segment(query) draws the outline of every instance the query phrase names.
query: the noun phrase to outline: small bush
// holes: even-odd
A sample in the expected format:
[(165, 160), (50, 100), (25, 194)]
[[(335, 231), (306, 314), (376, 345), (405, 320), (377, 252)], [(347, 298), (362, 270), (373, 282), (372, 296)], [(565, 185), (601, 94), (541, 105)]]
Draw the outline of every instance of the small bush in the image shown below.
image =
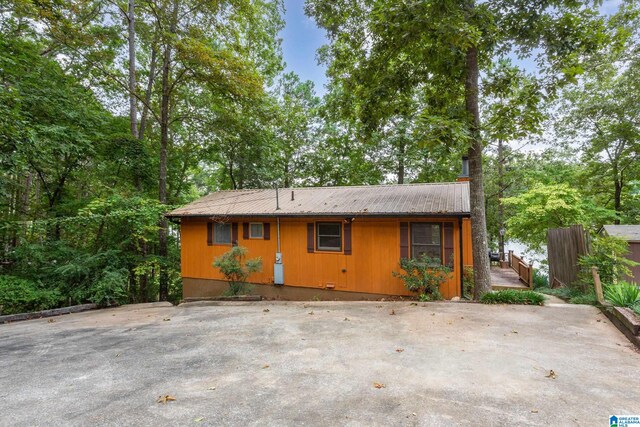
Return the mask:
[(13, 276), (4, 275), (0, 277), (0, 313), (5, 315), (45, 310), (59, 307), (63, 298), (57, 290), (48, 290), (40, 288), (38, 284), (28, 280)]
[(393, 276), (402, 279), (406, 288), (412, 292), (418, 293), (421, 300), (438, 300), (442, 298), (439, 290), (441, 285), (446, 279), (452, 269), (441, 264), (440, 260), (431, 258), (425, 255), (417, 259), (409, 258), (402, 258), (399, 265), (406, 273), (392, 272)]
[(246, 247), (237, 246), (214, 260), (213, 266), (219, 269), (229, 283), (229, 289), (224, 293), (229, 296), (234, 296), (249, 292), (250, 288), (246, 282), (249, 276), (255, 272), (261, 271), (262, 267), (262, 262), (260, 257), (252, 259), (245, 260), (248, 251)]
[(544, 294), (557, 296), (565, 300), (572, 304), (579, 304), (596, 305), (597, 303), (595, 292), (591, 291), (584, 292), (581, 287), (574, 287), (570, 288), (566, 287), (556, 288), (540, 287), (542, 288), (536, 288), (536, 292)]
[(465, 266), (463, 272), (463, 283), (464, 295), (469, 298), (473, 298), (475, 286), (475, 283), (473, 267), (469, 266)]
[(612, 303), (614, 306), (621, 307), (631, 307), (640, 301), (640, 288), (634, 283), (630, 283), (622, 281), (617, 284), (605, 286), (604, 293), (605, 299)]
[(545, 299), (543, 295), (539, 293), (531, 291), (510, 290), (508, 289), (504, 290), (490, 292), (483, 295), (480, 301), (486, 304), (513, 304), (536, 305), (543, 305)]
[(533, 276), (533, 284), (534, 288), (545, 288), (549, 286), (548, 276), (545, 274), (539, 271), (534, 269)]
[(128, 273), (126, 269), (115, 270), (111, 269), (107, 269), (103, 273), (102, 277), (89, 289), (89, 300), (95, 304), (103, 307), (108, 306), (125, 304), (128, 300), (128, 294), (126, 289), (128, 277)]

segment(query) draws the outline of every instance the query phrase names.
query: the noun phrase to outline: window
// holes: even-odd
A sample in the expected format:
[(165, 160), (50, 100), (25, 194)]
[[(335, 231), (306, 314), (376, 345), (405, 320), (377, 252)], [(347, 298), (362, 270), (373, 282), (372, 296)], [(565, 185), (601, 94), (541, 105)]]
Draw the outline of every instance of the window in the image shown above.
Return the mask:
[(340, 252), (342, 249), (342, 224), (338, 222), (324, 222), (322, 223), (316, 223), (316, 242), (317, 250), (332, 251)]
[(438, 263), (442, 263), (442, 250), (441, 227), (441, 223), (411, 223), (411, 257), (415, 259), (420, 258), (423, 254), (433, 259), (438, 260)]
[(232, 228), (231, 224), (227, 223), (214, 223), (214, 244), (232, 244)]
[(249, 232), (249, 238), (254, 239), (262, 239), (264, 236), (263, 223), (250, 223)]

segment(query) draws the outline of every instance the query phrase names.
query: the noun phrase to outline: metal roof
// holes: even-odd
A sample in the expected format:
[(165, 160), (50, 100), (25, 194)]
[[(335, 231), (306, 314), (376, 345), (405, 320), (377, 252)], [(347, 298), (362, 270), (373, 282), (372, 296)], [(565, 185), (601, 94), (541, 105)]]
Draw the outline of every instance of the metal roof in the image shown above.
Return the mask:
[(327, 187), (290, 188), (278, 190), (279, 205), (280, 209), (276, 211), (276, 189), (235, 190), (214, 192), (167, 214), (168, 217), (260, 216), (410, 216), (429, 215), (470, 216), (469, 187), (468, 182), (445, 183)]
[(603, 228), (609, 236), (613, 236), (622, 238), (628, 241), (635, 242), (640, 242), (640, 225), (604, 225)]

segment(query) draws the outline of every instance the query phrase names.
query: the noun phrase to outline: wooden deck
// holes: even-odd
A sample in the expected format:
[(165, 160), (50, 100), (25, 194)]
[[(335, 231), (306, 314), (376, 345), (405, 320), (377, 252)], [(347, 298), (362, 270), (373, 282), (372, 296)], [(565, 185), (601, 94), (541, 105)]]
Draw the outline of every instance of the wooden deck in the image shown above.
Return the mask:
[(523, 290), (530, 288), (519, 279), (519, 275), (511, 268), (501, 268), (498, 266), (491, 266), (491, 281), (493, 290), (508, 289), (516, 289)]

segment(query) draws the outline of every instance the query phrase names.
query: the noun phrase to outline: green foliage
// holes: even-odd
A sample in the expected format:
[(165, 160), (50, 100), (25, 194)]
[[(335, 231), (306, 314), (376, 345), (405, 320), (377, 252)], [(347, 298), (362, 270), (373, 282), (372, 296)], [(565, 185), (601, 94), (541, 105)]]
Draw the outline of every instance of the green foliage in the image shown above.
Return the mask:
[(474, 296), (474, 289), (475, 283), (474, 278), (473, 267), (465, 266), (463, 273), (463, 279), (464, 295), (468, 298)]
[(538, 270), (534, 269), (533, 276), (533, 284), (534, 288), (545, 288), (549, 286), (548, 277), (547, 275), (542, 272)]
[(538, 292), (559, 297), (573, 304), (580, 304), (597, 305), (597, 298), (594, 291), (588, 289), (586, 290), (581, 287), (573, 287), (569, 288), (567, 287), (555, 288), (542, 287), (536, 288), (536, 292)]
[(262, 261), (260, 257), (249, 259), (245, 259), (248, 251), (247, 248), (240, 246), (236, 246), (219, 257), (216, 257), (213, 263), (214, 267), (219, 269), (229, 283), (228, 295), (239, 295), (249, 291), (247, 280), (250, 275), (256, 272), (261, 271), (262, 267)]
[(594, 206), (583, 194), (566, 184), (556, 184), (548, 185), (536, 184), (528, 191), (517, 196), (503, 199), (501, 203), (512, 208), (514, 213), (507, 221), (507, 228), (510, 236), (528, 245), (535, 250), (540, 250), (546, 243), (546, 233), (549, 228), (556, 228), (579, 224), (590, 226), (594, 224), (602, 224), (614, 216), (614, 212)]
[(114, 270), (107, 267), (102, 273), (102, 277), (92, 286), (88, 289), (89, 300), (99, 306), (107, 306), (126, 304), (130, 298), (126, 289), (128, 278), (128, 273), (126, 269)]
[(632, 308), (635, 313), (639, 316), (640, 316), (640, 303), (636, 303)]
[(439, 260), (431, 258), (426, 255), (422, 255), (419, 259), (407, 258), (401, 258), (400, 265), (404, 273), (393, 271), (393, 276), (402, 279), (405, 286), (409, 291), (420, 294), (420, 298), (427, 298), (430, 300), (438, 300), (442, 298), (440, 291), (440, 287), (447, 279), (452, 270), (448, 267), (441, 264)]
[(579, 262), (583, 269), (582, 277), (582, 281), (586, 283), (593, 283), (591, 267), (596, 266), (602, 282), (605, 285), (617, 283), (621, 277), (627, 276), (631, 274), (630, 268), (639, 264), (625, 257), (629, 251), (628, 244), (625, 240), (614, 236), (597, 236), (593, 242), (590, 254), (580, 257)]
[(508, 290), (501, 290), (499, 291), (494, 291), (484, 294), (480, 300), (480, 302), (487, 304), (511, 304), (534, 305), (543, 305), (545, 299), (542, 294), (532, 291)]
[(0, 275), (0, 313), (6, 315), (44, 310), (58, 307), (63, 299), (60, 293), (56, 290), (46, 289), (32, 281), (13, 276), (5, 275)]
[(605, 286), (604, 291), (604, 297), (615, 306), (620, 307), (632, 307), (638, 303), (640, 303), (640, 289), (637, 284), (621, 281), (620, 283)]

